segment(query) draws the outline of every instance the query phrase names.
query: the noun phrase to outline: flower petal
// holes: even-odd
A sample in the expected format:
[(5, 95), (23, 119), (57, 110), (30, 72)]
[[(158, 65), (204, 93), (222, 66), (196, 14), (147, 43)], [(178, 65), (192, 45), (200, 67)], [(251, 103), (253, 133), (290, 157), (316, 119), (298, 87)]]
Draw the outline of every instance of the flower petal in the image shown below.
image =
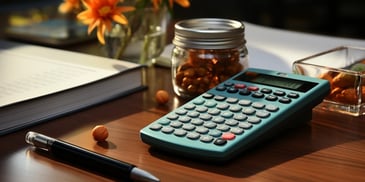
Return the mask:
[(93, 22), (89, 24), (88, 29), (88, 34), (92, 34), (91, 33), (95, 28), (99, 26), (100, 22), (99, 20), (94, 20)]
[(190, 4), (189, 0), (174, 0), (176, 3), (183, 7), (189, 7), (190, 5)]
[(100, 43), (103, 45), (105, 44), (104, 34), (105, 30), (105, 26), (102, 25), (104, 24), (100, 24), (100, 26), (98, 26), (97, 37)]
[(115, 22), (122, 24), (128, 24), (128, 19), (123, 15), (113, 15), (112, 18)]
[(87, 9), (90, 9), (92, 5), (92, 1), (88, 0), (82, 0), (82, 2)]

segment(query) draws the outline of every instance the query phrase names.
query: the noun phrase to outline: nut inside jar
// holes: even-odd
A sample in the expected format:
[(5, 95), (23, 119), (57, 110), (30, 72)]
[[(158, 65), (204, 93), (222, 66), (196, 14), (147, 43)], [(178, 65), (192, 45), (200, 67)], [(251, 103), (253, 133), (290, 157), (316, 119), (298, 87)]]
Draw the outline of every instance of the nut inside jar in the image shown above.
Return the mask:
[(201, 94), (243, 70), (244, 67), (240, 60), (240, 51), (236, 49), (210, 50), (200, 49), (189, 49), (187, 58), (177, 67), (176, 72), (175, 82), (178, 87), (184, 92), (189, 95), (197, 95)]

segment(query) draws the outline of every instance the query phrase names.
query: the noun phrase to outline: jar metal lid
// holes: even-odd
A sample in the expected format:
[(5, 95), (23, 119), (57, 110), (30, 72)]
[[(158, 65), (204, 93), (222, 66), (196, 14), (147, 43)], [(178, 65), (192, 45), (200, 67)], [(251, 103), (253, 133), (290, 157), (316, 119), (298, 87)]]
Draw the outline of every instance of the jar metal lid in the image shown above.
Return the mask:
[(245, 45), (246, 41), (244, 37), (244, 32), (245, 28), (243, 23), (239, 21), (227, 19), (211, 18), (200, 18), (194, 19), (184, 20), (180, 21), (175, 24), (175, 33), (173, 41), (173, 44), (177, 46), (186, 48), (207, 49), (226, 49), (240, 47)]

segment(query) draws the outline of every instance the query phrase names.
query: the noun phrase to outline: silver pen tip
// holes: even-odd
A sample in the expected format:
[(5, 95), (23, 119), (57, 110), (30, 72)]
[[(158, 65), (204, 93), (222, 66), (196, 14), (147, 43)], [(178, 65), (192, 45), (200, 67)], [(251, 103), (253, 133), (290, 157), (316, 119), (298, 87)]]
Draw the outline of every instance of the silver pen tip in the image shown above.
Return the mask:
[(29, 144), (34, 145), (34, 138), (36, 137), (37, 133), (31, 131), (27, 133), (25, 137), (25, 141)]
[(53, 141), (55, 141), (55, 139), (41, 134), (34, 132), (30, 131), (26, 134), (25, 139), (26, 143), (27, 143), (34, 146), (38, 148), (40, 148), (44, 150), (49, 150), (51, 145), (52, 145)]
[(159, 182), (160, 180), (156, 177), (154, 176), (150, 173), (144, 170), (140, 169), (136, 167), (134, 167), (131, 172), (131, 179), (132, 179), (136, 181), (147, 182)]

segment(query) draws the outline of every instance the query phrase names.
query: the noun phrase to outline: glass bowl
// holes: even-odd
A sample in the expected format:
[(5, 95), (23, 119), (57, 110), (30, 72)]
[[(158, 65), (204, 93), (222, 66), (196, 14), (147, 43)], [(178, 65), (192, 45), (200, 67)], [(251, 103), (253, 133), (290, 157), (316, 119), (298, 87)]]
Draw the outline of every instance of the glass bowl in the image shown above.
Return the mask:
[(365, 115), (365, 48), (345, 46), (341, 46), (295, 61), (292, 67), (294, 73), (314, 77), (316, 77), (329, 80), (331, 84), (331, 92), (318, 107), (325, 110), (333, 111), (356, 116)]

